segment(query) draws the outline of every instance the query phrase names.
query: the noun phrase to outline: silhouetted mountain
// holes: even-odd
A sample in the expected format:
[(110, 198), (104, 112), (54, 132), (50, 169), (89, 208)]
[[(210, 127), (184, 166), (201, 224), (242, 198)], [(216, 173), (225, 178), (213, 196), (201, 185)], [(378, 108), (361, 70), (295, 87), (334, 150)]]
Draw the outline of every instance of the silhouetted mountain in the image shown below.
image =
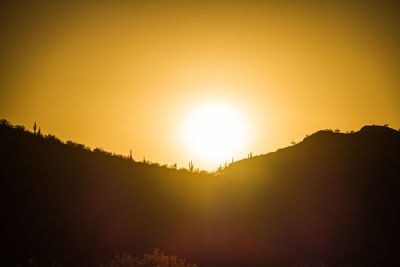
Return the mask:
[(4, 124), (0, 125), (1, 199), (3, 215), (2, 239), (5, 264), (27, 263), (31, 257), (40, 265), (54, 263), (66, 265), (103, 262), (124, 251), (139, 255), (158, 247), (170, 254), (182, 256), (201, 266), (241, 266), (270, 265), (289, 266), (300, 260), (325, 262), (332, 265), (350, 263), (356, 266), (394, 266), (400, 263), (397, 253), (400, 223), (398, 218), (400, 166), (400, 132), (383, 126), (365, 126), (358, 132), (349, 134), (320, 131), (304, 139), (301, 143), (267, 154), (235, 162), (218, 174), (194, 173), (138, 162), (119, 156), (114, 156), (99, 149), (92, 151), (72, 142), (64, 144), (53, 136), (41, 136)]

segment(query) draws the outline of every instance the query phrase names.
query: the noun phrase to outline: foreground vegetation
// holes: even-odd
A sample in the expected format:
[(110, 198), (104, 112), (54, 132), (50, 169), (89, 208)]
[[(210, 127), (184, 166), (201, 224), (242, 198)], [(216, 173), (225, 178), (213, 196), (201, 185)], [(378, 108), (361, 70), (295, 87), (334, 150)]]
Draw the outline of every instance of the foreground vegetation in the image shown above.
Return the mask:
[(131, 255), (126, 253), (120, 254), (115, 255), (113, 259), (108, 262), (109, 263), (99, 265), (102, 267), (153, 267), (151, 266), (158, 267), (197, 267), (197, 265), (188, 263), (187, 264), (185, 259), (180, 259), (176, 256), (171, 256), (165, 255), (165, 253), (160, 251), (159, 249), (155, 249), (152, 254), (146, 254), (141, 258), (135, 257)]

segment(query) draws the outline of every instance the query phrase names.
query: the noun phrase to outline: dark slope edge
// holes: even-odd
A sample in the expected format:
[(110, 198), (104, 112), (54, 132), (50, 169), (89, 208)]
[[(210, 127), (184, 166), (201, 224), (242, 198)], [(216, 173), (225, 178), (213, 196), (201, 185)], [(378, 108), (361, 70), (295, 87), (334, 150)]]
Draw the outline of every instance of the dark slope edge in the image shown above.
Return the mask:
[(324, 262), (328, 264), (351, 263), (356, 266), (386, 266), (399, 263), (397, 252), (400, 239), (398, 218), (400, 166), (400, 133), (387, 127), (367, 126), (352, 134), (333, 133), (326, 131), (317, 132), (298, 144), (272, 153), (236, 162), (217, 175), (196, 174), (138, 163), (98, 153), (87, 151), (6, 126), (0, 126), (0, 149), (2, 212), (2, 249), (6, 256), (2, 260), (5, 264), (27, 263), (32, 256), (39, 264), (95, 264), (109, 259), (113, 254), (127, 251), (137, 256), (158, 247), (170, 254), (179, 255), (203, 266), (221, 266), (290, 265), (300, 260)]

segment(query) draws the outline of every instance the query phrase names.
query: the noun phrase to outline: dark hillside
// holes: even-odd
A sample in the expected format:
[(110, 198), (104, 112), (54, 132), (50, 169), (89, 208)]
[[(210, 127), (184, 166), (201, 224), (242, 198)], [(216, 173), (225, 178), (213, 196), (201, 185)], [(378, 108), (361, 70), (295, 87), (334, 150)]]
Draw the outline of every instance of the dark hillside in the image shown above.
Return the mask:
[(312, 258), (332, 262), (349, 262), (384, 266), (394, 259), (397, 263), (396, 254), (400, 222), (397, 215), (399, 202), (400, 170), (400, 132), (383, 126), (365, 126), (358, 132), (350, 134), (336, 133), (329, 131), (320, 131), (306, 138), (299, 144), (264, 155), (234, 163), (224, 172), (227, 177), (251, 181), (256, 189), (251, 194), (258, 197), (257, 201), (253, 198), (252, 203), (261, 203), (265, 205), (254, 205), (254, 214), (261, 222), (268, 221), (266, 225), (275, 225), (269, 233), (280, 247), (278, 249), (283, 261), (288, 254), (300, 258)]
[(400, 222), (398, 218), (400, 166), (400, 132), (382, 126), (365, 126), (357, 133), (347, 134), (319, 131), (298, 144), (272, 153), (233, 163), (220, 174), (201, 174), (133, 161), (127, 158), (114, 156), (100, 150), (91, 151), (78, 144), (65, 144), (51, 136), (44, 137), (3, 124), (0, 128), (1, 202), (3, 214), (2, 243), (5, 265), (26, 264), (31, 257), (39, 264), (94, 264), (106, 261), (114, 254), (126, 251), (138, 256), (158, 247), (170, 254), (182, 256), (201, 266), (234, 266), (275, 265), (288, 266), (299, 260), (320, 261), (330, 264), (351, 263), (357, 266), (373, 265), (392, 266), (400, 261), (397, 256)]
[(3, 248), (7, 250), (10, 262), (15, 263), (27, 262), (27, 258), (37, 258), (39, 262), (52, 263), (93, 263), (104, 260), (115, 253), (125, 251), (133, 251), (141, 255), (163, 245), (168, 234), (174, 232), (178, 221), (183, 223), (189, 218), (195, 218), (196, 203), (187, 201), (191, 194), (196, 194), (200, 189), (188, 190), (198, 184), (204, 175), (191, 173), (185, 170), (176, 170), (140, 162), (134, 162), (126, 158), (114, 156), (102, 151), (92, 152), (76, 144), (64, 144), (53, 137), (38, 136), (28, 132), (8, 127), (0, 126), (1, 191), (4, 227), (2, 234), (4, 243)]

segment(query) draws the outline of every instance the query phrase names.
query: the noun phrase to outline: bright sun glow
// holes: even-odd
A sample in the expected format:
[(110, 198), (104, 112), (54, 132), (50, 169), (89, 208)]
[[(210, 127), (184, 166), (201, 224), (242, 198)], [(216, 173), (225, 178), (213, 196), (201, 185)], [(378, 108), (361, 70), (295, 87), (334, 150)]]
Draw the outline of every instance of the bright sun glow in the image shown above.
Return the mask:
[(187, 148), (191, 154), (199, 160), (217, 163), (221, 163), (232, 158), (236, 154), (240, 152), (244, 145), (247, 137), (247, 126), (241, 114), (230, 106), (218, 103), (211, 103), (199, 107), (187, 116), (187, 120), (184, 126), (183, 137)]

